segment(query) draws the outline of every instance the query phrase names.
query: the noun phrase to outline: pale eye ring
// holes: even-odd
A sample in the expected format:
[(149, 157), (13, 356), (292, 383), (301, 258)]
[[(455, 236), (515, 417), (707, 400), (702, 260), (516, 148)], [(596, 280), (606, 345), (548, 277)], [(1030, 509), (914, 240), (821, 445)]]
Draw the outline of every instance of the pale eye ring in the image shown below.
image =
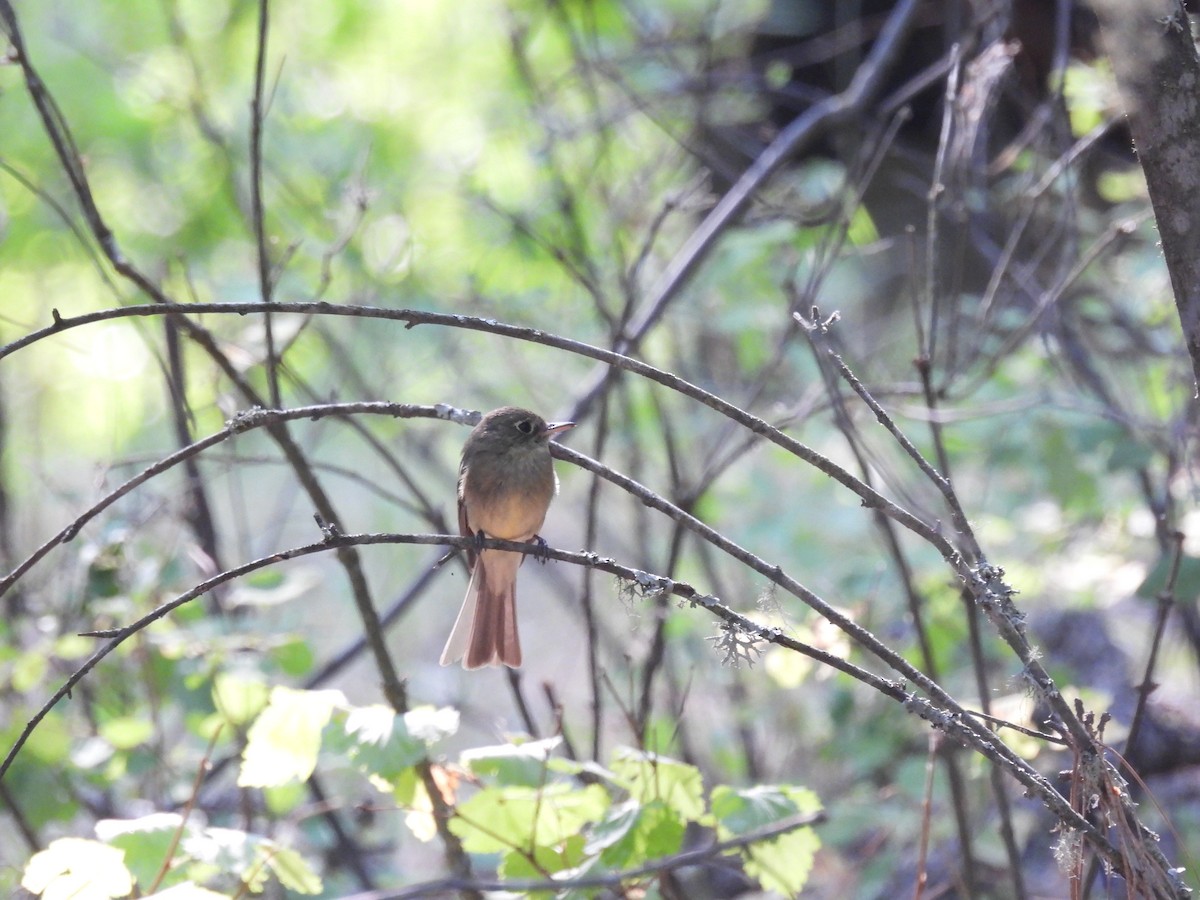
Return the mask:
[(517, 423), (518, 430), (525, 434), (531, 434), (534, 430), (532, 422), (528, 418)]

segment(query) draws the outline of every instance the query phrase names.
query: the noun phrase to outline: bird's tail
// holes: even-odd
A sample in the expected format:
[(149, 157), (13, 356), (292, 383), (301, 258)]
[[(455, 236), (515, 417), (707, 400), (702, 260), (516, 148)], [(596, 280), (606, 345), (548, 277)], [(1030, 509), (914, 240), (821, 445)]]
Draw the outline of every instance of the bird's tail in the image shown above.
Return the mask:
[(463, 659), (464, 668), (473, 669), (490, 665), (506, 665), (517, 669), (522, 661), (517, 623), (515, 589), (517, 570), (522, 560), (522, 554), (496, 550), (484, 550), (477, 558), (471, 581), (455, 624), (441, 656), (441, 665), (448, 665)]

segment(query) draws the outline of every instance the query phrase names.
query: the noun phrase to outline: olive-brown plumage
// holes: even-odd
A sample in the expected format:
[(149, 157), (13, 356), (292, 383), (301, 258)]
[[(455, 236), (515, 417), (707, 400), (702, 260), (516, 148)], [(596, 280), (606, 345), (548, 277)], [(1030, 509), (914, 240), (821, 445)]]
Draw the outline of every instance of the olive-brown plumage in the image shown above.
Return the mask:
[[(530, 541), (537, 536), (557, 487), (549, 446), (551, 437), (572, 427), (574, 423), (548, 423), (535, 413), (515, 407), (504, 407), (486, 414), (464, 444), (458, 482), (458, 507), (460, 530), (465, 537), (483, 536), (514, 541)], [(467, 552), (472, 576), (463, 604), (440, 660), (444, 666), (462, 659), (467, 670), (489, 665), (520, 666), (522, 660), (516, 614), (515, 586), (517, 571), (525, 555), (518, 552), (488, 549)]]

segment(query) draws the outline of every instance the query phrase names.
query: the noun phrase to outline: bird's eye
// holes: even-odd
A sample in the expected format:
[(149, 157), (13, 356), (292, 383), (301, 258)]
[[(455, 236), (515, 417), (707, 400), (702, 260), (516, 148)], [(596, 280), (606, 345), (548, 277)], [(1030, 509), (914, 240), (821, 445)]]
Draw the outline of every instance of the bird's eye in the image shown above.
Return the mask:
[(518, 430), (525, 434), (531, 434), (534, 429), (532, 422), (528, 418), (517, 423)]

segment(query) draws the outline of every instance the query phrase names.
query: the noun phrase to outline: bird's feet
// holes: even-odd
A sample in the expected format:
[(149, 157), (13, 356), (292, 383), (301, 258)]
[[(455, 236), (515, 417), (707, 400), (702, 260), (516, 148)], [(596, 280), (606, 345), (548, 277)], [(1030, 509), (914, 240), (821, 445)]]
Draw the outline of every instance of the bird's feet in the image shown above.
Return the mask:
[(532, 541), (536, 546), (537, 549), (533, 552), (534, 557), (540, 564), (545, 565), (548, 559), (548, 543), (539, 535), (534, 535)]

